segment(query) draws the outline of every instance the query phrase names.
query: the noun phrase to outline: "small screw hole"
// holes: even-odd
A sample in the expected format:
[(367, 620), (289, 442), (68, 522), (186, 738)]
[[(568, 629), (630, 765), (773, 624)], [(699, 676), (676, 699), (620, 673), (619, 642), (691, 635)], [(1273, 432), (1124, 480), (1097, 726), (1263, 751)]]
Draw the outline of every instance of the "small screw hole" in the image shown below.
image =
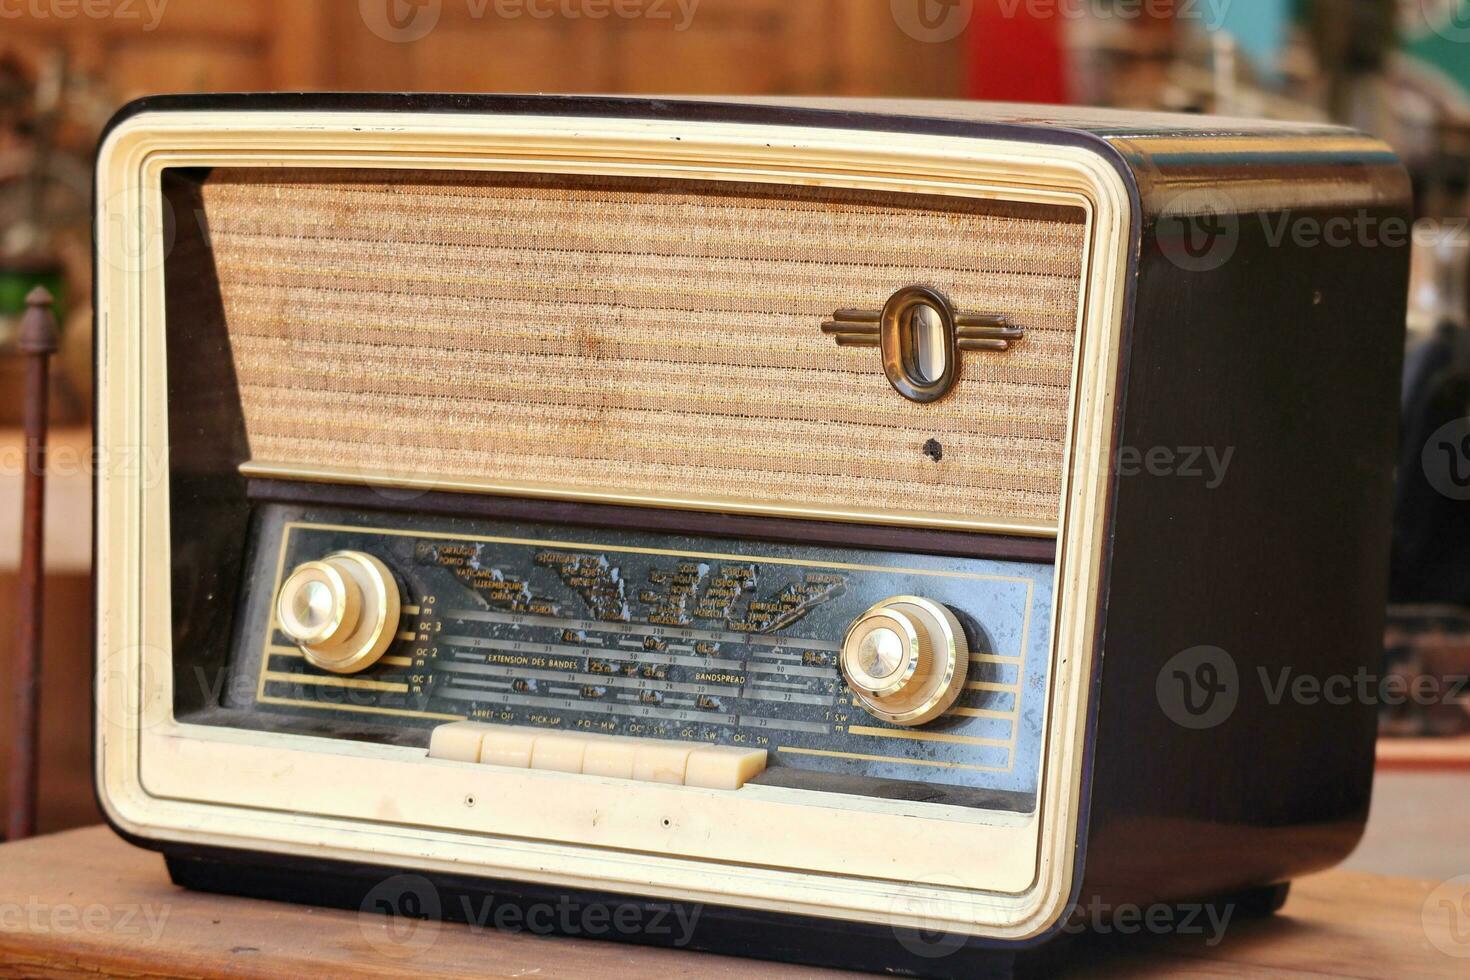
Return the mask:
[(468, 807), (473, 808), (476, 804), (476, 797), (473, 795), (469, 795), (465, 797), (464, 803)]
[(671, 827), (671, 820), (668, 818), (664, 818), (662, 821), (662, 826), (666, 828)]

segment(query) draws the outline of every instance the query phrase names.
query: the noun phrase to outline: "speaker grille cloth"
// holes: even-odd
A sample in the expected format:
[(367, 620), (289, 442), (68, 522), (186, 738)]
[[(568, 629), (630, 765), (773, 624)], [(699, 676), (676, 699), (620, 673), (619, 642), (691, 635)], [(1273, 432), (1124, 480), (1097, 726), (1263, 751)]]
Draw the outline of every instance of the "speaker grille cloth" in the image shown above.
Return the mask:
[[(1057, 516), (1085, 233), (1081, 209), (841, 189), (654, 179), (425, 172), (273, 170), (215, 170), (203, 189), (203, 204), (253, 460), (412, 475), (441, 474), (589, 490), (614, 489), (674, 498), (711, 497), (891, 513), (1054, 521)], [(818, 327), (838, 307), (880, 308), (892, 291), (915, 282), (936, 285), (962, 310), (1010, 313), (1028, 332), (1008, 353), (966, 353), (957, 390), (934, 405), (912, 404), (889, 388), (875, 348), (838, 348)], [(937, 463), (923, 452), (931, 438), (943, 447)]]

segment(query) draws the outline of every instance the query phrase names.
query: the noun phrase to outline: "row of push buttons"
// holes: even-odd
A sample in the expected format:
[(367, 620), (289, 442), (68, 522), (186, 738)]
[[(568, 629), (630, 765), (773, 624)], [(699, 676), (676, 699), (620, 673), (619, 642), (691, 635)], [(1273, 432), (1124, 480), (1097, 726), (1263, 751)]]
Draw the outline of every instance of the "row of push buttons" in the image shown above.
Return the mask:
[(429, 758), (529, 769), (574, 773), (725, 790), (738, 789), (766, 768), (766, 750), (624, 737), (590, 735), (456, 721), (436, 728), (431, 736)]

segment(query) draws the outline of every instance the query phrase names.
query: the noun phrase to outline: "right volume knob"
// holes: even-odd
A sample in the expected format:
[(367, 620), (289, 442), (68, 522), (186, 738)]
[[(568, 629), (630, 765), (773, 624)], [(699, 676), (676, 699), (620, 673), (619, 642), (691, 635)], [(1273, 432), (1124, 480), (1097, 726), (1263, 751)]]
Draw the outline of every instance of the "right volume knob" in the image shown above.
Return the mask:
[(898, 725), (919, 726), (937, 718), (950, 708), (962, 690), (968, 672), (969, 652), (963, 629), (954, 614), (944, 605), (916, 596), (896, 596), (876, 604), (854, 621), (844, 640), (840, 666), (851, 691), (863, 708), (876, 717)]

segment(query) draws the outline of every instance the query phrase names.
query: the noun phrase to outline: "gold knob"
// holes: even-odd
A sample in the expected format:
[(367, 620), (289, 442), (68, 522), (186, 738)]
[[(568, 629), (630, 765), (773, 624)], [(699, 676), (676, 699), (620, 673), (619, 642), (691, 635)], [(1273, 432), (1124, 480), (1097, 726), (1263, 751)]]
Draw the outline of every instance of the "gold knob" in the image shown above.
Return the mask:
[(917, 726), (936, 719), (951, 707), (964, 686), (970, 654), (963, 630), (953, 613), (943, 605), (916, 596), (897, 596), (874, 605), (853, 623), (845, 638), (840, 661), (843, 674), (857, 701), (873, 716), (898, 725)]
[(400, 617), (400, 598), (397, 583), (388, 567), (375, 556), (355, 551), (342, 551), (297, 567), (282, 586), (276, 604), (276, 617), (283, 633), (296, 643), (310, 663), (325, 670), (345, 674), (360, 672), (375, 664), (395, 638)]

